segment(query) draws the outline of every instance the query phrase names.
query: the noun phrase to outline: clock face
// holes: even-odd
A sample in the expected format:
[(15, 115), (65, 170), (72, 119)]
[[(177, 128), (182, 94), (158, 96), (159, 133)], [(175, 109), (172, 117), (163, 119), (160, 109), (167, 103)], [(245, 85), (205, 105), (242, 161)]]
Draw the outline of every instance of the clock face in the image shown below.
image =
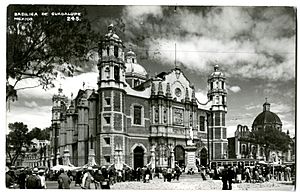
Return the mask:
[(175, 91), (175, 95), (178, 97), (180, 97), (182, 92), (181, 93), (181, 89), (180, 88), (176, 88)]

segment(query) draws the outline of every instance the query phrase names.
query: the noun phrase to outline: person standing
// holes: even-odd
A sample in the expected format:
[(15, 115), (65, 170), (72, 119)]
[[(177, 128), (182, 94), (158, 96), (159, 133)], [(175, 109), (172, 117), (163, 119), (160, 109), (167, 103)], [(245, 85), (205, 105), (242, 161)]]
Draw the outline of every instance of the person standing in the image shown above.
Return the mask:
[(286, 168), (286, 177), (287, 181), (290, 181), (291, 179), (291, 169), (288, 165)]
[(235, 180), (235, 174), (233, 166), (232, 168), (231, 166), (229, 170), (228, 168), (228, 189), (231, 190), (232, 190), (232, 182), (234, 178)]
[(39, 177), (37, 176), (38, 170), (39, 169), (35, 168), (34, 167), (33, 172), (29, 171), (29, 175), (26, 181), (26, 188), (29, 189), (41, 189), (41, 181)]
[(12, 187), (14, 183), (13, 179), (9, 172), (11, 171), (6, 167), (6, 188), (12, 188)]
[(224, 168), (221, 173), (222, 177), (222, 184), (223, 182), (222, 190), (228, 190), (228, 184), (227, 186), (228, 176), (228, 168), (227, 167), (229, 166), (225, 165), (224, 164)]
[(170, 182), (171, 182), (172, 176), (172, 170), (173, 169), (169, 168), (167, 170), (167, 181)]
[(88, 167), (87, 171), (84, 173), (82, 180), (82, 188), (85, 189), (91, 189), (90, 183), (91, 184), (93, 182), (94, 178), (92, 176), (92, 171), (93, 171), (92, 167)]
[(60, 169), (60, 175), (58, 177), (58, 189), (70, 189), (70, 186), (71, 180), (67, 175), (66, 173), (65, 175), (64, 169)]
[(75, 180), (75, 186), (82, 184), (81, 183), (82, 171), (76, 171)]
[(21, 172), (18, 178), (18, 181), (20, 189), (25, 189), (26, 179), (26, 175), (27, 177), (26, 172), (27, 171), (23, 168), (21, 168)]
[(178, 181), (181, 174), (181, 170), (179, 166), (176, 164), (175, 165), (175, 169), (176, 177), (177, 181)]
[(251, 182), (251, 178), (249, 168), (246, 168), (245, 173), (245, 175), (246, 183)]
[(46, 189), (47, 188), (46, 185), (46, 181), (44, 173), (44, 170), (39, 170), (38, 173), (38, 177), (40, 178), (41, 182), (41, 187), (42, 189)]

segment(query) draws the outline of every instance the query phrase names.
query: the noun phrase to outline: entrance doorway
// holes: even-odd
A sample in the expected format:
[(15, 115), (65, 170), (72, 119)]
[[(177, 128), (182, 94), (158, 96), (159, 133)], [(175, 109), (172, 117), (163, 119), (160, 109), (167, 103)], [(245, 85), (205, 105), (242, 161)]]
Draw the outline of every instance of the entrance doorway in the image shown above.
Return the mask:
[(208, 149), (204, 148), (200, 151), (200, 165), (202, 166), (206, 166), (207, 164), (207, 156), (208, 158), (207, 150)]
[(142, 147), (138, 146), (134, 149), (133, 153), (134, 157), (133, 160), (134, 158), (134, 167), (135, 171), (138, 167), (142, 168), (144, 165), (144, 149)]
[(183, 166), (185, 165), (185, 152), (183, 147), (181, 146), (176, 146), (174, 150), (175, 160), (181, 168)]

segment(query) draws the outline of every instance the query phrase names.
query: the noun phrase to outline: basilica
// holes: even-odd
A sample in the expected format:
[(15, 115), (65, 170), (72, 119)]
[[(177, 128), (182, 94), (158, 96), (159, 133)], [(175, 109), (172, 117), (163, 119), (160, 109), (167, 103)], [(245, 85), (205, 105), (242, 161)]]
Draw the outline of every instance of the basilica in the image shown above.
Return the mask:
[(225, 77), (217, 64), (212, 68), (207, 80), (207, 103), (200, 103), (195, 96), (195, 88), (180, 68), (176, 67), (166, 72), (162, 72), (150, 78), (144, 67), (138, 63), (136, 54), (131, 50), (126, 51), (122, 41), (114, 31), (113, 25), (109, 25), (107, 34), (100, 40), (98, 50), (99, 57), (98, 68), (98, 90), (90, 89), (79, 90), (75, 98), (68, 99), (61, 88), (53, 97), (51, 136), (51, 156), (59, 162), (63, 157), (68, 156), (71, 164), (76, 166), (91, 165), (109, 165), (114, 164), (118, 166), (127, 165), (135, 169), (142, 166), (161, 167), (174, 167), (175, 163), (188, 168), (194, 168), (198, 165), (207, 166), (211, 159), (226, 159), (227, 143), (225, 117), (227, 110), (226, 97), (227, 95)]

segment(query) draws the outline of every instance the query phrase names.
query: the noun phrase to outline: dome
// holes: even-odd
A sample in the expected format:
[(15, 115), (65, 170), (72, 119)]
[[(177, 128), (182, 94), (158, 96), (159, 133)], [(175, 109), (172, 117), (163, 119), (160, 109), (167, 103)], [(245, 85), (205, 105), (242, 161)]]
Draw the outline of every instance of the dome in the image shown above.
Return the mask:
[(220, 71), (219, 70), (219, 65), (216, 64), (214, 67), (214, 72), (209, 76), (212, 77), (225, 77), (225, 75)]
[(264, 127), (264, 125), (278, 125), (282, 126), (282, 123), (279, 117), (274, 113), (270, 111), (270, 103), (269, 103), (266, 101), (263, 105), (263, 112), (260, 113), (255, 119), (252, 126), (254, 129), (256, 126), (260, 126)]
[(125, 55), (125, 57), (136, 57), (136, 54), (131, 50), (129, 50)]
[(282, 125), (282, 123), (279, 117), (274, 113), (270, 111), (264, 111), (258, 115), (255, 119), (253, 123), (253, 126), (268, 124), (273, 124), (273, 125), (277, 124), (278, 125)]
[(135, 63), (127, 63), (125, 64), (126, 68), (125, 75), (128, 76), (128, 75), (135, 76), (135, 75), (140, 76), (146, 78), (147, 74), (147, 73), (144, 67), (139, 64)]

